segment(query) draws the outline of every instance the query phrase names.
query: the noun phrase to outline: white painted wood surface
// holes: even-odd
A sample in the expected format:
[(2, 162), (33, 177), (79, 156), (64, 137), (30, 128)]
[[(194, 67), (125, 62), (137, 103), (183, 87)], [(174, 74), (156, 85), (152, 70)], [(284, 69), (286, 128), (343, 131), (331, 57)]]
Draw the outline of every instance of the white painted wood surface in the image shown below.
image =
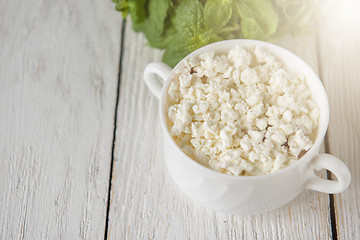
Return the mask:
[[(113, 173), (109, 225), (109, 239), (116, 239), (262, 239), (331, 239), (328, 195), (311, 191), (305, 191), (289, 204), (281, 209), (255, 216), (246, 216), (230, 215), (216, 212), (195, 204), (176, 187), (168, 173), (162, 155), (162, 136), (159, 122), (158, 101), (150, 92), (144, 83), (142, 75), (146, 64), (156, 60), (160, 60), (160, 51), (147, 47), (143, 35), (134, 33), (128, 22), (125, 34), (125, 51), (123, 57), (123, 68), (119, 103), (114, 168)], [(318, 68), (316, 43), (315, 38), (306, 38), (296, 41), (289, 38), (279, 43), (303, 57), (314, 69)]]
[[(161, 51), (148, 47), (143, 36), (133, 32), (128, 21), (126, 27), (122, 57), (122, 70), (117, 112), (116, 133), (112, 180), (110, 176), (119, 64), (121, 29), (121, 18), (111, 1), (16, 1), (0, 1), (0, 222), (0, 239), (104, 239), (109, 185), (111, 181), (111, 198), (107, 233), (109, 239), (332, 239), (329, 195), (306, 190), (287, 205), (277, 210), (254, 216), (241, 216), (218, 213), (195, 204), (178, 189), (167, 172), (162, 155), (162, 143), (158, 113), (158, 100), (152, 95), (143, 82), (142, 74), (147, 63), (161, 59)], [(359, 147), (360, 119), (359, 98), (360, 86), (357, 81), (360, 74), (360, 27), (330, 24), (320, 32), (320, 39), (315, 36), (296, 39), (286, 38), (276, 43), (298, 54), (320, 74), (329, 97), (331, 116), (328, 139), (329, 151), (344, 160), (352, 171), (352, 182), (348, 191), (335, 196), (336, 232), (338, 239), (360, 239)]]
[(106, 209), (112, 146), (119, 54), (120, 50), (121, 18), (110, 1), (42, 1), (32, 0), (16, 1), (0, 1), (0, 193), (0, 239), (102, 239), (104, 235)]
[(341, 22), (332, 21), (323, 23), (322, 30), (320, 34), (320, 43), (321, 49), (320, 53), (321, 65), (321, 75), (328, 94), (330, 107), (330, 121), (328, 134), (330, 152), (344, 161), (349, 168), (352, 175), (352, 180), (349, 189), (343, 193), (334, 195), (335, 203), (337, 230), (339, 239), (360, 239), (360, 28), (359, 24), (360, 20), (360, 1), (347, 1), (349, 8), (346, 8), (346, 18)]

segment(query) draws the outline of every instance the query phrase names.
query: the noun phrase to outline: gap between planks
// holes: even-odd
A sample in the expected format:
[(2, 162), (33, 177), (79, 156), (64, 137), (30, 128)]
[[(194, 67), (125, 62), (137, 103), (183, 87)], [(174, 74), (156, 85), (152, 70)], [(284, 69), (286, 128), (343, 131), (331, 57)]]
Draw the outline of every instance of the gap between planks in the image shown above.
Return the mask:
[[(328, 194), (329, 196), (329, 209), (330, 215), (331, 235), (333, 240), (338, 240), (337, 233), (336, 219), (335, 208), (334, 198), (333, 194)], [(318, 65), (318, 72), (321, 82), (323, 78), (322, 73), (323, 70), (321, 58), (321, 52), (320, 35), (318, 32), (316, 35), (316, 42), (317, 48), (316, 46), (317, 51)], [(330, 154), (331, 154), (328, 136), (329, 128), (324, 138), (325, 152), (325, 153)], [(326, 175), (327, 179), (331, 180), (333, 179), (332, 175), (330, 171), (326, 170)]]
[(109, 178), (107, 201), (106, 212), (105, 223), (104, 240), (107, 240), (108, 238), (109, 216), (111, 200), (111, 196), (112, 178), (113, 174), (114, 156), (114, 152), (116, 139), (117, 119), (117, 114), (120, 96), (120, 89), (121, 81), (122, 67), (123, 53), (124, 47), (125, 33), (126, 25), (126, 21), (127, 20), (123, 19), (121, 27), (120, 53), (119, 54), (119, 66), (118, 75), (117, 90), (116, 97), (115, 102), (116, 100), (115, 106), (114, 113), (115, 111), (114, 120), (113, 139), (112, 143), (111, 156), (111, 160)]

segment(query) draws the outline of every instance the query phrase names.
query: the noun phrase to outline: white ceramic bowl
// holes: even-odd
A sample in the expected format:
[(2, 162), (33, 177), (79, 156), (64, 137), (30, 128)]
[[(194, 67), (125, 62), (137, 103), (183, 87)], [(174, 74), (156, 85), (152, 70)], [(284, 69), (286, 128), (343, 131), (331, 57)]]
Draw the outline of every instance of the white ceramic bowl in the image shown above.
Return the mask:
[[(280, 207), (290, 201), (306, 188), (327, 193), (338, 193), (343, 191), (349, 186), (351, 177), (348, 169), (342, 161), (330, 154), (319, 154), (319, 149), (327, 130), (329, 119), (329, 108), (327, 96), (320, 80), (311, 68), (301, 59), (284, 48), (262, 41), (240, 39), (223, 41), (211, 44), (196, 50), (181, 61), (174, 69), (186, 59), (199, 55), (205, 52), (225, 53), (235, 46), (251, 47), (258, 46), (268, 49), (272, 54), (286, 66), (289, 72), (300, 73), (305, 76), (307, 86), (309, 87), (313, 98), (320, 110), (319, 121), (316, 137), (313, 147), (296, 163), (277, 172), (259, 176), (235, 176), (227, 175), (205, 167), (189, 157), (177, 146), (169, 132), (167, 124), (167, 94), (174, 70), (165, 64), (157, 62), (148, 64), (143, 75), (150, 90), (160, 99), (160, 116), (162, 129), (164, 137), (164, 157), (171, 175), (179, 187), (193, 199), (210, 208), (229, 213), (252, 214), (263, 212)], [(324, 169), (331, 171), (336, 176), (337, 180), (329, 180), (318, 177), (313, 171)], [(161, 77), (161, 82), (157, 76)]]

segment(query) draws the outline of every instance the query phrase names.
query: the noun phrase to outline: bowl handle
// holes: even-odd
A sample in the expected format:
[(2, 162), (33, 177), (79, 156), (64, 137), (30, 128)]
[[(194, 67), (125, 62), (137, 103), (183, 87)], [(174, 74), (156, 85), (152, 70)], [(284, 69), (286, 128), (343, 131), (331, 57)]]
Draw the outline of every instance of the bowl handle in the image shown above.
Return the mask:
[[(162, 88), (164, 83), (170, 75), (170, 74), (172, 70), (169, 66), (161, 62), (154, 62), (149, 64), (145, 67), (144, 74), (145, 83), (146, 83), (148, 87), (155, 96), (159, 99), (160, 99), (161, 93)], [(159, 76), (160, 78), (156, 77)]]
[[(339, 193), (345, 191), (348, 187), (350, 183), (351, 179), (351, 175), (349, 170), (345, 164), (341, 160), (334, 156), (329, 154), (318, 154), (313, 160), (311, 164), (311, 168), (308, 176), (308, 180), (306, 188), (321, 192), (328, 193)], [(314, 170), (318, 171), (322, 169), (326, 169), (333, 173), (336, 176), (337, 180), (329, 180), (321, 178), (315, 174)]]

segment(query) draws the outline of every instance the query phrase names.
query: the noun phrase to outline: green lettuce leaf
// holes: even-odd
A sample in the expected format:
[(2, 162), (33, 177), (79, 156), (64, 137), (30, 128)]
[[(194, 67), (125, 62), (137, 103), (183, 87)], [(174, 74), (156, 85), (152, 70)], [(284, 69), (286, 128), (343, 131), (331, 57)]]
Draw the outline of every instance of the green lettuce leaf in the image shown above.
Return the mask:
[(276, 32), (278, 24), (278, 15), (274, 9), (270, 0), (243, 0), (239, 1), (236, 1), (236, 11), (238, 15), (241, 20), (241, 26), (242, 32), (245, 38), (257, 39), (264, 40), (268, 39)]
[(175, 17), (174, 17), (172, 22), (178, 32), (182, 32), (185, 34), (196, 34), (196, 32), (204, 28), (203, 9), (203, 5), (197, 0), (184, 0), (180, 2), (180, 3), (176, 8), (175, 13)]
[(115, 9), (119, 11), (122, 11), (122, 16), (125, 18), (129, 12), (134, 23), (139, 23), (145, 20), (146, 16), (146, 8), (147, 0), (114, 0), (112, 1), (116, 3)]
[(212, 28), (210, 29), (207, 28), (204, 21), (204, 8), (201, 2), (197, 0), (185, 0), (180, 2), (179, 6), (176, 6), (175, 15), (172, 19), (172, 22), (177, 32), (175, 36), (168, 46), (163, 56), (163, 61), (172, 67), (176, 65), (180, 60), (193, 51), (201, 47), (214, 42), (218, 41), (223, 40), (220, 36), (216, 34)]
[(204, 10), (204, 22), (205, 26), (209, 31), (210, 29), (214, 32), (217, 32), (225, 27), (231, 18), (232, 17), (233, 1), (234, 0), (209, 0), (205, 3)]
[(149, 15), (144, 22), (138, 23), (133, 23), (133, 27), (135, 31), (140, 31), (144, 32), (149, 43), (152, 47), (161, 48), (166, 48), (176, 32), (173, 26), (170, 24), (168, 14), (169, 9), (173, 6), (171, 0), (148, 0), (148, 9)]
[(124, 18), (130, 13), (133, 29), (138, 32), (143, 32), (148, 40), (148, 44), (154, 47), (164, 49), (163, 61), (171, 66), (173, 66), (184, 57), (191, 52), (207, 44), (225, 39), (246, 38), (264, 40), (271, 40), (282, 35), (290, 33), (294, 35), (299, 33), (303, 33), (310, 28), (309, 23), (313, 22), (314, 14), (314, 0), (112, 0), (116, 5), (116, 9), (119, 10)]

